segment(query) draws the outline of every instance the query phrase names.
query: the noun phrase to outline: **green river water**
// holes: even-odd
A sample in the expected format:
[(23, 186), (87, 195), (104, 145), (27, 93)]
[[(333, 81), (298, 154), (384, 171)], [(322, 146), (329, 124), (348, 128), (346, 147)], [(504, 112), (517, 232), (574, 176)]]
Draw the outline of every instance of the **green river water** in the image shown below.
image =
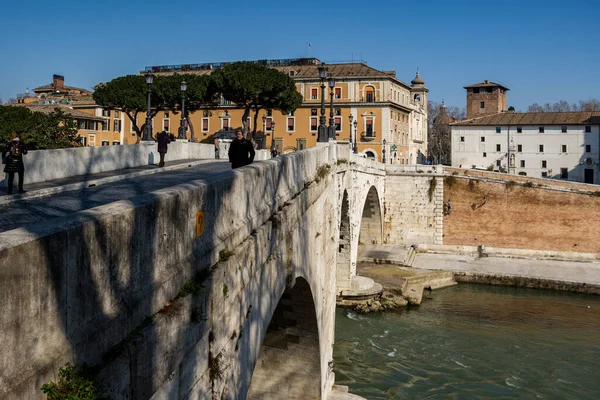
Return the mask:
[(600, 399), (600, 296), (586, 295), (563, 292), (468, 284), (462, 284), (431, 293), (421, 306), (391, 312), (360, 314), (341, 308), (337, 309), (334, 355), (336, 383), (349, 386), (350, 392), (371, 399)]

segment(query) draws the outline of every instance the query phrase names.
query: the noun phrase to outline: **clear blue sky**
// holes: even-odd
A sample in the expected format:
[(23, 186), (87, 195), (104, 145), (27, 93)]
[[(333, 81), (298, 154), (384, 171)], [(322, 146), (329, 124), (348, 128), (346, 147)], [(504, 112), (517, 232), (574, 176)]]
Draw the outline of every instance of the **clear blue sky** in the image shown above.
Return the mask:
[(67, 85), (87, 88), (122, 75), (137, 73), (146, 66), (151, 65), (304, 57), (308, 56), (308, 43), (312, 43), (312, 56), (326, 62), (363, 59), (372, 67), (383, 70), (395, 70), (399, 79), (409, 83), (418, 67), (430, 91), (430, 100), (461, 107), (466, 104), (463, 86), (487, 79), (509, 87), (508, 104), (522, 111), (531, 103), (555, 102), (563, 99), (572, 102), (600, 97), (600, 0), (506, 0), (354, 1), (230, 1), (135, 0), (118, 2), (111, 0), (102, 2), (22, 0), (3, 4), (0, 19), (0, 97), (5, 101), (26, 89), (50, 83), (53, 74), (63, 74)]

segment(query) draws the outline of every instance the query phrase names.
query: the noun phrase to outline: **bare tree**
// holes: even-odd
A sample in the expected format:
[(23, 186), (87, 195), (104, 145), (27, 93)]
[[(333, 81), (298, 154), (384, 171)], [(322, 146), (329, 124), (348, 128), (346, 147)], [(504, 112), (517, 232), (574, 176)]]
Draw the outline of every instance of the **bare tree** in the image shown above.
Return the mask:
[(553, 103), (547, 103), (542, 106), (537, 103), (533, 104), (527, 107), (527, 112), (537, 113), (546, 112), (581, 112), (600, 111), (600, 100), (592, 98), (586, 101), (579, 101), (578, 103), (574, 103), (570, 105), (567, 101), (563, 100)]
[(428, 154), (433, 164), (441, 164), (450, 165), (451, 161), (451, 128), (448, 124), (465, 118), (466, 113), (464, 108), (460, 108), (452, 106), (448, 107), (443, 104), (435, 102), (428, 102)]

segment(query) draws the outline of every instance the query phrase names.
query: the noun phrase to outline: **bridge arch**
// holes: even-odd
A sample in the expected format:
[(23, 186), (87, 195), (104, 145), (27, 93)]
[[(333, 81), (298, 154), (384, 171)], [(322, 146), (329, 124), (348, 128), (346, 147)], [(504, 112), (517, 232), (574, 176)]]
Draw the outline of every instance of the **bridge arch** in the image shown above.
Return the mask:
[(252, 377), (249, 390), (246, 399), (280, 398), (291, 399), (321, 399), (320, 387), (321, 377), (319, 332), (315, 306), (310, 285), (303, 277), (297, 277), (294, 287), (285, 289), (276, 307), (263, 339)]
[(375, 186), (371, 186), (368, 191), (363, 204), (362, 215), (360, 222), (359, 239), (359, 245), (364, 244), (382, 244), (383, 232), (382, 210), (380, 198), (377, 188)]

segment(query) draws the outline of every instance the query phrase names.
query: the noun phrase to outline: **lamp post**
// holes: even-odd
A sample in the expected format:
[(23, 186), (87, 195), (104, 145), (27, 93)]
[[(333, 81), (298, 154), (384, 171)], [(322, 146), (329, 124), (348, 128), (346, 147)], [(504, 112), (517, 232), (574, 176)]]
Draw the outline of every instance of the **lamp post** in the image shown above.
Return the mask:
[(354, 147), (353, 140), (353, 118), (354, 118), (352, 114), (350, 114), (349, 116), (349, 120), (350, 138), (350, 144), (351, 150), (352, 152)]
[(275, 143), (275, 123), (274, 119), (271, 123), (272, 127), (272, 136), (271, 149), (271, 153), (272, 157), (276, 157), (278, 154), (277, 149)]
[(144, 128), (143, 141), (152, 141), (152, 132), (151, 109), (151, 84), (152, 86), (154, 76), (149, 73), (145, 75), (147, 86), (147, 109), (146, 120)]
[(181, 84), (180, 88), (182, 92), (181, 115), (180, 125), (178, 135), (178, 139), (182, 139), (185, 140), (186, 138), (185, 117), (185, 96), (187, 88), (187, 85), (185, 81), (182, 81)]
[(383, 138), (382, 153), (382, 163), (386, 164), (385, 154), (386, 150), (385, 148), (386, 144), (386, 140), (384, 139)]
[(354, 139), (353, 150), (354, 154), (356, 154), (358, 153), (357, 144), (357, 128), (358, 122), (356, 119), (353, 124), (354, 126)]
[(267, 119), (266, 115), (264, 115), (262, 116), (263, 128), (263, 132), (261, 144), (261, 149), (266, 149), (266, 121)]
[(328, 83), (329, 83), (330, 93), (330, 107), (329, 130), (329, 134), (328, 136), (329, 140), (335, 140), (336, 138), (336, 131), (334, 122), (333, 99), (334, 95), (335, 79), (332, 77), (330, 77)]
[(318, 137), (317, 142), (328, 142), (328, 138), (326, 122), (325, 109), (324, 100), (325, 102), (325, 79), (327, 78), (328, 74), (327, 68), (322, 63), (318, 68), (320, 80), (321, 80), (321, 107), (320, 122), (318, 130)]

